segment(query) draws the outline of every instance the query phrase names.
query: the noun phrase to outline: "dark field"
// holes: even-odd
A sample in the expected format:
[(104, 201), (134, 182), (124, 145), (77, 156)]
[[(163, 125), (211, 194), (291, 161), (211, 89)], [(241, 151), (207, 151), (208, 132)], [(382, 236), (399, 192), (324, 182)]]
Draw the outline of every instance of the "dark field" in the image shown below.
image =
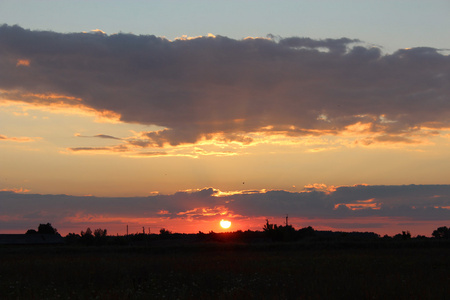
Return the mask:
[(153, 247), (133, 247), (129, 246), (85, 247), (61, 246), (27, 247), (0, 247), (0, 299), (223, 299), (449, 299), (450, 291), (450, 249), (446, 247), (399, 247), (375, 249), (367, 248), (312, 249), (293, 244), (262, 245), (218, 244)]

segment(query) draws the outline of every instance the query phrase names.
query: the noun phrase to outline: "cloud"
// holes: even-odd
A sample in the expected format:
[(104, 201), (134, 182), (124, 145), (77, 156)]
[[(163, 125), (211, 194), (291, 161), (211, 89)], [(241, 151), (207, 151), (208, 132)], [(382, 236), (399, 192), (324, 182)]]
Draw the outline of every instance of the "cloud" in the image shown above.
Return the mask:
[(354, 143), (360, 143), (367, 146), (376, 143), (392, 143), (396, 144), (400, 143), (407, 144), (417, 144), (422, 142), (419, 140), (414, 140), (408, 137), (398, 135), (394, 136), (390, 135), (381, 135), (373, 138), (369, 137), (362, 140), (357, 141)]
[(149, 157), (154, 156), (164, 156), (168, 154), (167, 152), (155, 151), (153, 152), (141, 152), (134, 154), (137, 156)]
[[(56, 100), (74, 106), (81, 106), (118, 116), (122, 122), (158, 125), (164, 130), (143, 132), (140, 139), (130, 143), (144, 147), (163, 147), (170, 145), (191, 144), (220, 137), (247, 145), (255, 142), (251, 135), (261, 133), (291, 137), (330, 134), (343, 134), (356, 125), (366, 137), (360, 144), (387, 143), (413, 144), (428, 137), (422, 134), (425, 128), (436, 131), (450, 127), (450, 57), (433, 48), (423, 47), (399, 50), (384, 56), (378, 48), (365, 46), (358, 40), (346, 38), (318, 40), (298, 37), (236, 40), (221, 36), (212, 36), (171, 40), (150, 35), (87, 33), (62, 33), (26, 30), (18, 26), (2, 25), (0, 29), (0, 89), (15, 95), (14, 100), (49, 105)], [(57, 99), (33, 97), (29, 95), (65, 95)]]
[(111, 139), (118, 140), (122, 140), (122, 138), (115, 137), (110, 135), (100, 134), (99, 134), (92, 136), (86, 136), (79, 134), (75, 134), (76, 137), (81, 137), (85, 138), (92, 137), (104, 139)]
[(96, 137), (104, 139), (110, 139), (121, 140), (121, 138), (119, 138), (109, 135), (102, 134), (98, 134), (93, 137)]
[(316, 49), (325, 48), (330, 52), (340, 54), (344, 54), (347, 50), (348, 44), (360, 42), (360, 40), (354, 39), (354, 40), (346, 38), (335, 39), (315, 40), (308, 38), (292, 37), (290, 38), (285, 38), (280, 40), (279, 44), (290, 48), (303, 49)]
[(5, 189), (0, 189), (0, 192), (5, 192), (5, 191), (9, 192), (18, 193), (25, 193), (30, 192), (30, 190), (22, 188), (3, 188)]
[(25, 59), (18, 59), (16, 65), (17, 66), (28, 66), (30, 65), (30, 61)]
[(113, 149), (109, 147), (75, 147), (74, 148), (70, 148), (68, 149), (74, 152), (83, 151), (113, 151)]
[(107, 35), (105, 34), (107, 33), (99, 29), (94, 29), (90, 31), (90, 33), (95, 34)]
[(73, 152), (83, 152), (87, 151), (92, 152), (120, 152), (120, 153), (124, 152), (128, 152), (129, 150), (126, 146), (122, 145), (117, 145), (119, 146), (101, 147), (79, 147), (69, 148), (67, 149)]
[(0, 134), (0, 141), (4, 141), (21, 142), (31, 142), (35, 140), (35, 139), (28, 137), (10, 137), (3, 135)]
[(425, 185), (379, 186), (362, 185), (333, 187), (328, 188), (322, 185), (313, 185), (300, 192), (274, 191), (253, 191), (234, 193), (228, 193), (209, 188), (199, 190), (178, 192), (170, 195), (153, 195), (146, 197), (106, 197), (26, 194), (9, 191), (0, 191), (0, 221), (15, 220), (23, 220), (29, 222), (39, 222), (50, 221), (54, 223), (95, 221), (104, 220), (167, 218), (169, 220), (205, 220), (221, 217), (240, 219), (278, 217), (288, 214), (290, 218), (315, 220), (331, 223), (349, 224), (353, 221), (361, 223), (387, 224), (391, 219), (400, 219), (404, 222), (435, 222), (440, 224), (450, 219), (450, 185)]

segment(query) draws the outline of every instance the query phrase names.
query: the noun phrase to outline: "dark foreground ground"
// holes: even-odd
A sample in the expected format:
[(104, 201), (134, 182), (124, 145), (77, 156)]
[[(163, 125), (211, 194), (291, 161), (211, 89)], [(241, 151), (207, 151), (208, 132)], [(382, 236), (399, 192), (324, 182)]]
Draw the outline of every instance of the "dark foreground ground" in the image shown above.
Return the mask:
[(0, 299), (449, 299), (450, 291), (450, 251), (449, 247), (351, 247), (306, 247), (300, 244), (245, 245), (238, 244), (204, 244), (200, 245), (130, 246), (85, 247), (63, 246), (0, 246)]

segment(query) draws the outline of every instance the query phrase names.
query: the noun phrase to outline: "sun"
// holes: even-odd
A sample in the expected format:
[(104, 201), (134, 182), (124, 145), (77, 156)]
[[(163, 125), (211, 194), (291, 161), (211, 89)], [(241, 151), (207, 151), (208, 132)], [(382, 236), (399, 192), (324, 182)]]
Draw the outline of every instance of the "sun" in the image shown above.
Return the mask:
[(231, 226), (231, 222), (226, 220), (223, 220), (223, 218), (220, 222), (220, 226), (225, 229), (229, 228)]

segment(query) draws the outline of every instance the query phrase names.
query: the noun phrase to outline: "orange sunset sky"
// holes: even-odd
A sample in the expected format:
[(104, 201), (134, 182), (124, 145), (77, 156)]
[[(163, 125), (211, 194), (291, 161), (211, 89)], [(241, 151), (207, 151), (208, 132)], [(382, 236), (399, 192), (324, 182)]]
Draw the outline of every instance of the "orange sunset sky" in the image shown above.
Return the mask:
[(429, 235), (437, 227), (450, 225), (450, 58), (448, 1), (410, 1), (407, 8), (402, 1), (344, 1), (181, 1), (7, 1), (0, 1), (0, 68), (0, 233), (21, 233), (49, 221), (63, 235), (91, 228), (106, 228), (110, 234), (125, 234), (127, 224), (131, 233), (165, 228), (174, 232), (223, 231), (218, 222), (223, 218), (233, 223), (228, 230), (261, 230), (267, 218), (273, 223), (283, 224), (287, 215), (295, 229), (311, 226), (319, 230), (348, 231), (368, 231), (392, 235), (408, 229), (413, 235)]

